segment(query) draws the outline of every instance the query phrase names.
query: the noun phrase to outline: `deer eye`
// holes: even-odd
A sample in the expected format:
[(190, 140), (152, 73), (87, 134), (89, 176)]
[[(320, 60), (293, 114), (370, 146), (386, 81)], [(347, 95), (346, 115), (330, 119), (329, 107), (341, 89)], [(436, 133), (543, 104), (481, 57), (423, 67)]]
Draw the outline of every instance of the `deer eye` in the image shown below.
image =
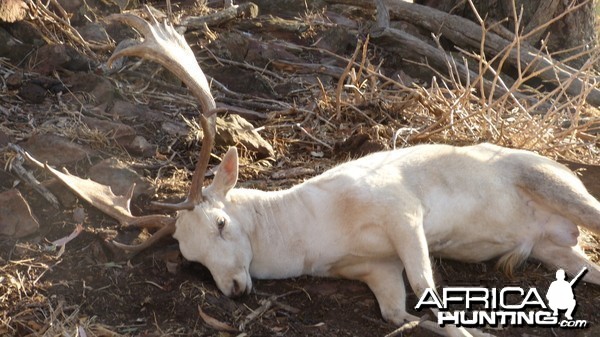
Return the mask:
[(219, 217), (221, 218), (218, 218), (216, 223), (218, 228), (219, 232), (221, 232), (226, 224), (226, 222), (225, 218)]

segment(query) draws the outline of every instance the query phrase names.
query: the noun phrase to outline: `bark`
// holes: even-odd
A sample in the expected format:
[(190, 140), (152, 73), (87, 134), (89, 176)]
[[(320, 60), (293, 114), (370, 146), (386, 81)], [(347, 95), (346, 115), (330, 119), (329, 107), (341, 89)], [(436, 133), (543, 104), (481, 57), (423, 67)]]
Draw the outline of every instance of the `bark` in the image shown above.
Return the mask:
[[(424, 6), (399, 1), (387, 0), (386, 5), (392, 15), (396, 17), (427, 29), (434, 33), (440, 33), (458, 46), (473, 48), (479, 48), (481, 44), (482, 32), (482, 27), (478, 24), (464, 18), (428, 8)], [(524, 69), (529, 66), (532, 73), (539, 72), (538, 76), (543, 80), (552, 83), (560, 81), (562, 85), (567, 85), (566, 90), (570, 95), (578, 96), (586, 89), (586, 83), (579, 78), (575, 70), (541, 54), (535, 49), (524, 44), (519, 48), (511, 48), (507, 60), (514, 67), (520, 67)], [(487, 54), (496, 55), (503, 53), (513, 41), (505, 39), (494, 33), (488, 32), (485, 37), (484, 49)], [(600, 91), (594, 88), (587, 97), (588, 102), (596, 106), (600, 106)]]
[(209, 15), (200, 17), (194, 16), (189, 16), (182, 20), (181, 26), (185, 26), (187, 30), (193, 30), (202, 29), (204, 25), (215, 26), (228, 22), (239, 17), (254, 18), (258, 16), (258, 6), (251, 2), (247, 2), (236, 6), (229, 6), (220, 11)]
[(13, 22), (23, 20), (27, 12), (27, 7), (26, 3), (22, 0), (3, 0), (0, 4), (0, 21)]
[[(385, 23), (385, 19), (380, 17), (377, 22), (378, 28), (371, 32), (373, 40), (379, 44), (386, 45), (387, 48), (396, 49), (400, 46), (403, 49), (400, 51), (404, 57), (415, 59), (423, 59), (432, 66), (437, 69), (447, 69), (451, 66), (463, 83), (471, 82), (479, 77), (477, 73), (471, 70), (462, 63), (454, 61), (451, 56), (439, 48), (434, 47), (420, 39), (398, 29), (391, 28)], [(500, 85), (495, 86), (492, 82), (482, 77), (481, 80), (486, 94), (493, 94), (494, 97), (500, 97), (509, 94), (508, 89)], [(510, 95), (520, 102), (529, 101), (527, 96), (517, 93), (510, 93)], [(546, 109), (546, 106), (541, 106), (540, 109)], [(385, 17), (385, 14), (377, 14), (380, 16)], [(382, 0), (377, 0), (381, 4)]]

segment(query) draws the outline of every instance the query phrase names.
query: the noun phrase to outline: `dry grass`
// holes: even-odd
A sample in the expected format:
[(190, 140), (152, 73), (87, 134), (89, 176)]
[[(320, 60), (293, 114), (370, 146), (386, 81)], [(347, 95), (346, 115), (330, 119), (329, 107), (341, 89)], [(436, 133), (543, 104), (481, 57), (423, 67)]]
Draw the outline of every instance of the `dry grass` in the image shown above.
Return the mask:
[[(589, 50), (582, 46), (580, 51), (574, 50), (567, 61), (588, 56), (588, 60), (582, 68), (577, 70), (568, 81), (557, 81), (547, 88), (531, 88), (527, 82), (546, 69), (518, 68), (516, 79), (511, 79), (512, 84), (507, 84), (503, 72), (507, 55), (518, 49), (525, 38), (517, 35), (513, 42), (501, 53), (488, 60), (483, 47), (477, 52), (463, 50), (460, 57), (448, 57), (446, 73), (438, 69), (431, 69), (438, 74), (427, 87), (415, 86), (408, 88), (398, 82), (380, 75), (379, 69), (367, 58), (368, 37), (362, 48), (359, 42), (336, 88), (321, 88), (322, 96), (317, 105), (325, 120), (340, 122), (338, 131), (346, 126), (344, 122), (357, 128), (384, 126), (386, 135), (406, 134), (403, 138), (403, 145), (425, 142), (477, 143), (485, 141), (511, 147), (529, 149), (554, 158), (562, 158), (591, 163), (599, 163), (598, 130), (600, 123), (600, 109), (585, 102), (590, 90), (597, 87), (595, 67), (599, 62), (600, 48)], [(460, 79), (456, 65), (457, 61), (477, 66), (479, 76), (465, 81)], [(484, 78), (507, 90), (507, 94), (498, 97), (492, 92), (486, 94), (482, 84)], [(576, 76), (584, 80), (584, 90), (577, 96), (567, 94), (566, 89)], [(554, 57), (542, 48), (535, 59)], [(527, 101), (516, 98), (515, 93), (526, 94)], [(489, 30), (483, 29), (482, 45)], [(552, 22), (548, 22), (534, 31), (544, 29)], [(428, 67), (425, 63), (415, 65)]]
[[(303, 115), (294, 120), (312, 131), (315, 136), (327, 144), (333, 144), (340, 140), (340, 135), (346, 135), (360, 129), (367, 130), (378, 128), (377, 134), (385, 138), (390, 146), (404, 146), (425, 142), (437, 142), (463, 144), (490, 142), (506, 146), (533, 150), (554, 158), (563, 158), (590, 163), (599, 163), (597, 143), (600, 111), (585, 102), (587, 91), (576, 97), (568, 96), (561, 85), (550, 92), (535, 90), (527, 86), (524, 79), (516, 80), (510, 91), (527, 91), (534, 107), (526, 102), (519, 102), (509, 95), (500, 98), (482, 97), (479, 87), (480, 78), (472, 79), (470, 83), (461, 83), (454, 73), (433, 78), (430, 87), (413, 86), (409, 88), (397, 82), (379, 75), (378, 69), (370, 64), (370, 60), (360, 57), (353, 67), (346, 68), (346, 73), (350, 73), (343, 85), (328, 88), (322, 87), (314, 114)], [(269, 124), (273, 126), (289, 124), (289, 113), (274, 114)], [(543, 114), (529, 112), (546, 102), (549, 109)], [(399, 135), (401, 140), (392, 145), (394, 135)], [(449, 63), (448, 68), (453, 72), (454, 66)], [(289, 144), (291, 140), (287, 139), (282, 141)], [(594, 87), (590, 80), (588, 87)], [(306, 105), (311, 106), (308, 97)], [(592, 71), (591, 67), (582, 71)], [(493, 80), (500, 80), (498, 75)]]

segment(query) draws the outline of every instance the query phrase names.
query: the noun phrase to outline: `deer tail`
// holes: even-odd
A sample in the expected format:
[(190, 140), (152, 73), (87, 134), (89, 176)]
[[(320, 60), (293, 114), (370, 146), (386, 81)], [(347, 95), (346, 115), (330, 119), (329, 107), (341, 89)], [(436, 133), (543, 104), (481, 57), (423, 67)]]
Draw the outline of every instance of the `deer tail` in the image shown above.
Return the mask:
[(600, 202), (591, 195), (576, 175), (563, 165), (551, 161), (549, 164), (535, 165), (524, 168), (520, 174), (518, 185), (537, 202), (541, 203), (555, 212), (570, 220), (577, 225), (588, 229), (596, 234), (600, 234)]

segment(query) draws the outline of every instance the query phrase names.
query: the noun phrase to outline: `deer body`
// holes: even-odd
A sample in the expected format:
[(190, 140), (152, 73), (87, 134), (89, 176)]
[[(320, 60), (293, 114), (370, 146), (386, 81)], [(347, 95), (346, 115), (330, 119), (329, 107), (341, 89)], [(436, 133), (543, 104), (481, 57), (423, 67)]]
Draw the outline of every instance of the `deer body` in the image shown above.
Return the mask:
[[(444, 145), (423, 145), (405, 149), (377, 153), (343, 164), (287, 190), (270, 192), (233, 188), (237, 179), (237, 155), (235, 151), (227, 152), (212, 184), (204, 189), (205, 200), (192, 211), (180, 211), (174, 236), (179, 240), (182, 253), (187, 259), (200, 262), (209, 268), (220, 290), (227, 295), (238, 295), (251, 289), (251, 278), (287, 278), (306, 274), (350, 278), (366, 282), (375, 293), (385, 318), (399, 324), (414, 317), (406, 313), (404, 305), (405, 292), (402, 277), (404, 268), (415, 293), (420, 294), (427, 287), (434, 288), (429, 254), (467, 262), (479, 262), (498, 257), (508, 270), (531, 255), (549, 264), (575, 273), (585, 265), (593, 271), (587, 275), (589, 281), (600, 283), (600, 269), (586, 259), (577, 247), (578, 224), (600, 233), (600, 203), (591, 196), (574, 174), (565, 167), (551, 160), (526, 151), (508, 149), (489, 144), (461, 148)], [(225, 224), (219, 230), (218, 219), (225, 219)], [(543, 188), (535, 187), (538, 183), (548, 185)]]

